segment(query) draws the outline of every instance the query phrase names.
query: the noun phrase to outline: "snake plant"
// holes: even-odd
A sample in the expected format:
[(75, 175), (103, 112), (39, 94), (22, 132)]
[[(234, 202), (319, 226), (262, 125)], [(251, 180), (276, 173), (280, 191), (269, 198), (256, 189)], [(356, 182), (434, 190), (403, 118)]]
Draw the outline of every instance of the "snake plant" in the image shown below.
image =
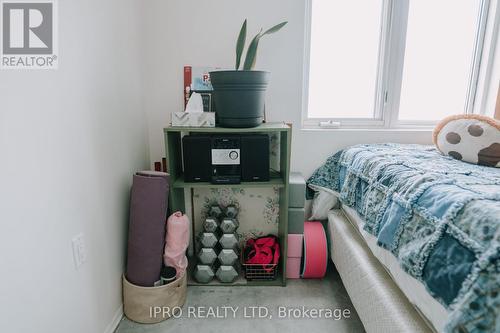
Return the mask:
[[(263, 36), (274, 33), (278, 31), (287, 24), (287, 20), (274, 26), (263, 32), (263, 29), (260, 29), (259, 33), (252, 39), (248, 47), (245, 60), (243, 66), (243, 70), (252, 70), (255, 65), (258, 46), (260, 40)], [(247, 20), (245, 19), (242, 26), (237, 40), (236, 47), (236, 62), (235, 69), (238, 70), (240, 66), (241, 60), (242, 55), (246, 40)]]

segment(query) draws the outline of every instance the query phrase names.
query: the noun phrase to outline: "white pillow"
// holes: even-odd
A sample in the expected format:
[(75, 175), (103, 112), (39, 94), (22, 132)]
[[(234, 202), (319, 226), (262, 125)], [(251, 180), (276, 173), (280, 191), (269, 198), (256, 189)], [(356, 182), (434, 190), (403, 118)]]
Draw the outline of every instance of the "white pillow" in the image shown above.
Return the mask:
[(463, 115), (449, 116), (442, 120), (436, 127), (433, 134), (433, 140), (436, 146), (441, 153), (462, 161), (480, 165), (500, 168), (500, 122), (492, 118), (480, 115)]
[(312, 215), (308, 220), (328, 220), (328, 212), (339, 205), (338, 193), (329, 189), (320, 186), (309, 184), (309, 187), (315, 191), (315, 192), (312, 204)]

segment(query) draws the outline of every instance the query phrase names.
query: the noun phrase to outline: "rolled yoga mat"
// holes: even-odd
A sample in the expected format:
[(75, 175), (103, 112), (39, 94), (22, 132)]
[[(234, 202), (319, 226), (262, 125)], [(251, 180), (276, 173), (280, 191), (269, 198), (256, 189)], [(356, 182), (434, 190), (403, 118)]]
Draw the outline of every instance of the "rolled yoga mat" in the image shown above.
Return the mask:
[(190, 222), (188, 216), (179, 211), (170, 216), (167, 221), (167, 233), (165, 241), (164, 261), (164, 265), (174, 267), (176, 270), (176, 275), (178, 279), (184, 274), (188, 265), (188, 261), (186, 255), (186, 250), (189, 244), (190, 234), (189, 230), (190, 228)]
[(138, 286), (149, 287), (153, 286), (156, 281), (160, 280), (160, 276), (163, 260), (163, 253), (165, 237), (165, 224), (167, 212), (167, 205), (169, 185), (169, 178), (167, 173), (151, 171), (142, 171), (133, 176), (133, 183), (131, 192), (130, 209), (127, 262), (126, 277), (129, 282)]
[(313, 221), (304, 223), (303, 252), (302, 258), (303, 262), (301, 274), (301, 278), (323, 278), (326, 273), (328, 257), (327, 240), (324, 228), (321, 222)]

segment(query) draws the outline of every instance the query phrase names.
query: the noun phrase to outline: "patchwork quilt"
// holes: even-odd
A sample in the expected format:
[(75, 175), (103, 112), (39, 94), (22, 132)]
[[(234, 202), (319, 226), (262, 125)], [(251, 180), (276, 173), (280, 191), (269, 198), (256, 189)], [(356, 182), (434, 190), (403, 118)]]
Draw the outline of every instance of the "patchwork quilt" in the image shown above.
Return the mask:
[(406, 272), (422, 282), (432, 296), (450, 310), (445, 332), (500, 332), (500, 169), (469, 164), (441, 155), (434, 147), (417, 145), (383, 144), (356, 145), (329, 157), (326, 163), (315, 171), (307, 183), (325, 187), (340, 193), (342, 203), (355, 209), (365, 220), (365, 230), (377, 237), (378, 245), (392, 252)]

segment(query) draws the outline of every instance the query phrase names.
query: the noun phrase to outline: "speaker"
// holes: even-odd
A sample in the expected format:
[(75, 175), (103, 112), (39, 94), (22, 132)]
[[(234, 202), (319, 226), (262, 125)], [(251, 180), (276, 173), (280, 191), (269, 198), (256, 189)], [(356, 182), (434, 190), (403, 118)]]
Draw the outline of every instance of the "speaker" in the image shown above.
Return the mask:
[(253, 181), (269, 181), (270, 176), (269, 173), (270, 164), (269, 145), (269, 136), (260, 134), (253, 134), (249, 135), (241, 135), (241, 161), (242, 181), (252, 182)]
[(184, 171), (184, 180), (187, 182), (206, 182), (210, 181), (211, 175), (211, 137), (204, 135), (187, 135), (182, 138)]

